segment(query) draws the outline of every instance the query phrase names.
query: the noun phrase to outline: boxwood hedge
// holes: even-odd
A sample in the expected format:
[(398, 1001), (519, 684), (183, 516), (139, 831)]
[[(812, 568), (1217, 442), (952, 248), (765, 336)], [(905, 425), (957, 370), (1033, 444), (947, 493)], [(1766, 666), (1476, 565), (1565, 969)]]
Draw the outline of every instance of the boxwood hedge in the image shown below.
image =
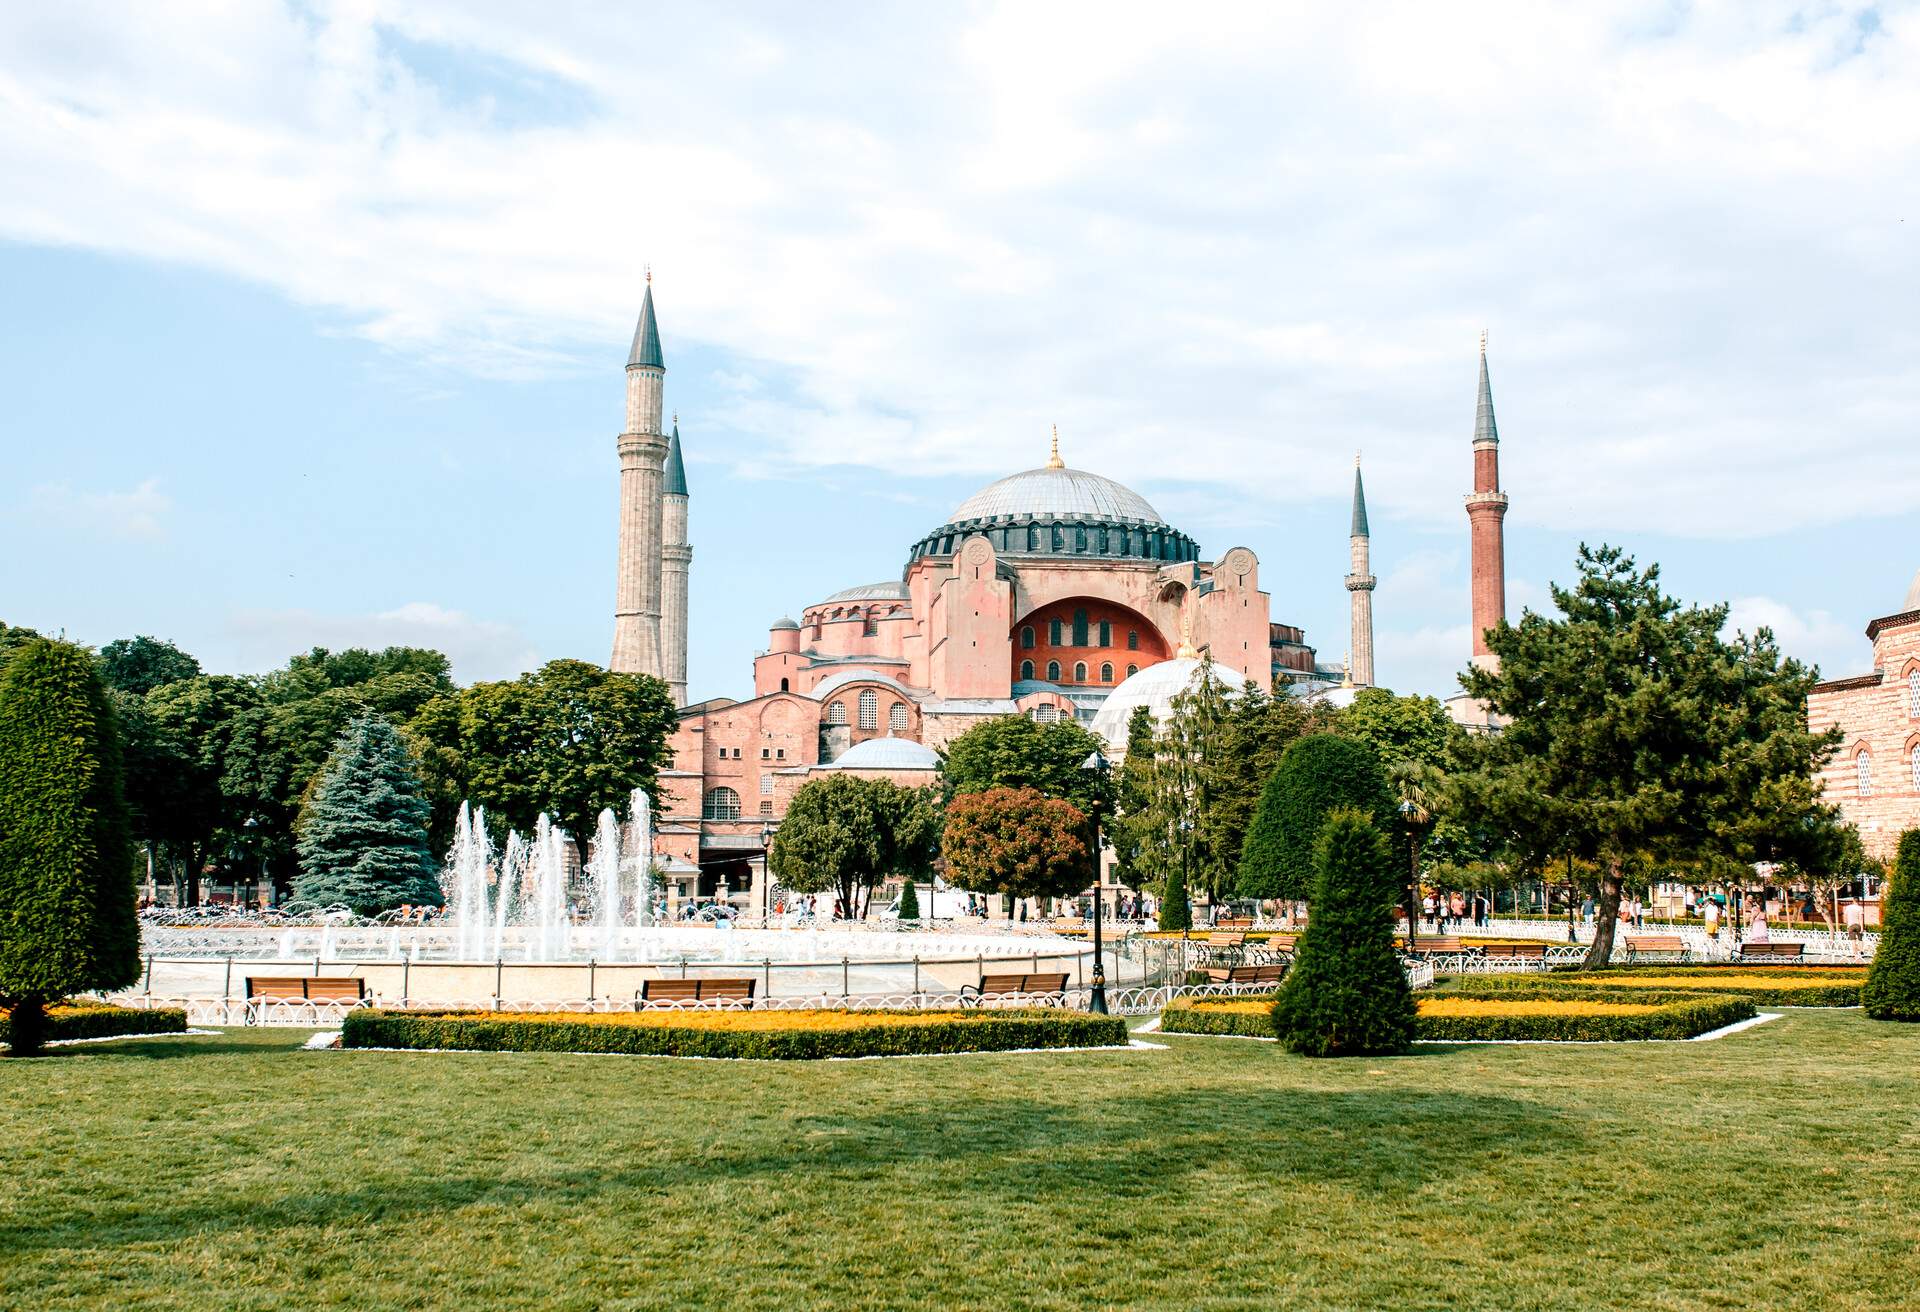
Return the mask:
[(1216, 999), (1174, 998), (1163, 1009), (1160, 1029), (1164, 1032), (1209, 1035), (1231, 1035), (1272, 1039), (1276, 1037), (1271, 1010), (1275, 994), (1237, 996), (1229, 1001), (1234, 1004), (1243, 1003), (1255, 1004), (1256, 1009), (1249, 1011), (1235, 1010)]
[(343, 1022), (343, 1047), (642, 1054), (744, 1059), (790, 1060), (1126, 1045), (1129, 1036), (1122, 1018), (1052, 1010), (1021, 1010), (917, 1013), (849, 1012), (835, 1015), (886, 1017), (885, 1021), (820, 1028), (795, 1027), (784, 1012), (751, 1013), (770, 1022), (763, 1028), (746, 1026), (740, 1013), (714, 1013), (729, 1018), (726, 1027), (703, 1025), (701, 1012), (680, 1013), (667, 1022), (638, 1024), (614, 1015), (519, 1015), (478, 1012), (423, 1012), (365, 1009), (348, 1012)]
[(1538, 1014), (1452, 1017), (1421, 1015), (1418, 1024), (1418, 1038), (1439, 1041), (1488, 1040), (1542, 1040), (1588, 1042), (1687, 1039), (1754, 1016), (1757, 1010), (1750, 999), (1726, 995), (1649, 994), (1644, 990), (1595, 998), (1589, 990), (1576, 999), (1561, 993), (1527, 993), (1522, 990), (1501, 990), (1501, 1000), (1612, 1001), (1655, 1005), (1657, 1010), (1611, 1015), (1567, 1015)]
[[(186, 1012), (178, 1009), (141, 1010), (87, 1002), (61, 1003), (49, 1008), (45, 1042), (79, 1039), (185, 1032), (187, 1025)], [(7, 1017), (4, 1011), (0, 1011), (0, 1043), (8, 1043)]]

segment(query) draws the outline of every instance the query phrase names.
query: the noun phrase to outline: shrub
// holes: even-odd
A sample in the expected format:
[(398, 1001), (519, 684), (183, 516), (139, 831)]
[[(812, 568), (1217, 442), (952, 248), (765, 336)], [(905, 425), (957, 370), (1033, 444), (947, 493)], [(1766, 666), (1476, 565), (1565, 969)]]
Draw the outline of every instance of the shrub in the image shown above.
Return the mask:
[(920, 912), (914, 880), (909, 877), (904, 883), (898, 905), (897, 918), (903, 921), (920, 919)]
[(1125, 1045), (1126, 1025), (1121, 1018), (1048, 1010), (924, 1012), (918, 1011), (693, 1012), (664, 1010), (621, 1013), (553, 1013), (506, 1015), (482, 1012), (406, 1012), (366, 1009), (349, 1012), (343, 1022), (343, 1047), (643, 1054), (781, 1060)]
[(1316, 878), (1316, 843), (1332, 812), (1341, 807), (1358, 809), (1371, 823), (1384, 828), (1396, 813), (1384, 771), (1373, 748), (1358, 739), (1332, 734), (1314, 734), (1299, 739), (1289, 746), (1264, 787), (1241, 853), (1237, 892), (1244, 898), (1298, 900), (1309, 896)]
[(1866, 1014), (1875, 1019), (1920, 1022), (1920, 830), (1909, 830), (1901, 836), (1892, 876), (1883, 904), (1879, 945), (1866, 982), (1860, 993)]
[(1747, 998), (1713, 994), (1629, 993), (1624, 996), (1588, 989), (1589, 996), (1568, 997), (1558, 992), (1539, 993), (1505, 988), (1487, 997), (1455, 992), (1422, 996), (1416, 1030), (1420, 1039), (1442, 1041), (1483, 1040), (1539, 1040), (1591, 1042), (1690, 1038), (1754, 1016), (1755, 1005)]
[[(187, 1027), (186, 1012), (178, 1009), (142, 1010), (89, 1002), (73, 1002), (46, 1009), (42, 1042), (148, 1034), (184, 1033)], [(0, 1043), (10, 1043), (10, 1016), (0, 1011)]]
[(1159, 930), (1187, 932), (1192, 926), (1192, 913), (1184, 874), (1176, 870), (1167, 877), (1159, 902), (1157, 923)]
[(1393, 945), (1392, 908), (1399, 890), (1391, 871), (1387, 842), (1362, 813), (1340, 810), (1329, 819), (1318, 842), (1318, 874), (1308, 926), (1296, 944), (1295, 961), (1273, 1007), (1274, 1032), (1290, 1050), (1310, 1056), (1338, 1056), (1404, 1052), (1413, 1037), (1415, 1009), (1407, 979)]
[(1165, 1032), (1180, 1034), (1231, 1035), (1272, 1039), (1275, 1035), (1272, 1011), (1275, 994), (1254, 994), (1229, 999), (1175, 998), (1164, 1008), (1160, 1029)]
[(110, 701), (90, 654), (71, 644), (32, 637), (16, 647), (0, 675), (0, 1004), (9, 1007), (12, 1050), (31, 1053), (44, 1036), (45, 1006), (74, 992), (118, 988), (133, 981), (139, 967), (134, 875), (120, 749)]

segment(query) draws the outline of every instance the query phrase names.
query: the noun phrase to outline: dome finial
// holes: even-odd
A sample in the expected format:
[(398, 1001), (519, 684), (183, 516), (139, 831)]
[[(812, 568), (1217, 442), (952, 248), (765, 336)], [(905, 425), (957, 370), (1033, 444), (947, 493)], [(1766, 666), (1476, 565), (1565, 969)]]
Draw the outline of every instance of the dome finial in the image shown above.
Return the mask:
[(644, 265), (645, 282), (650, 285), (651, 281), (651, 268), (649, 262)]
[(1057, 424), (1053, 424), (1052, 431), (1051, 453), (1046, 467), (1050, 469), (1061, 469), (1066, 468), (1060, 456)]

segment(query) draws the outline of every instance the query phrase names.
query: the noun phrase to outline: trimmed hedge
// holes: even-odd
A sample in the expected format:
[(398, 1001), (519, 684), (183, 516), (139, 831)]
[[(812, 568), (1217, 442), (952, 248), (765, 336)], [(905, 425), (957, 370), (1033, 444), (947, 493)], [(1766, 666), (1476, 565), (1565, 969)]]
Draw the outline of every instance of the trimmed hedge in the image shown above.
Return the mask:
[[(727, 1012), (553, 1013), (427, 1012), (359, 1009), (343, 1018), (343, 1047), (642, 1054), (739, 1059), (790, 1060), (1126, 1045), (1129, 1041), (1124, 1019), (1068, 1011), (1032, 1010), (945, 1012), (858, 1011), (811, 1013), (773, 1012)], [(843, 1023), (806, 1025), (792, 1023), (799, 1016), (834, 1017)]]
[[(1562, 996), (1592, 996), (1596, 989), (1626, 996), (1645, 996), (1646, 987), (1620, 984), (1622, 978), (1697, 978), (1712, 983), (1704, 992), (1742, 997), (1761, 1005), (1807, 1007), (1850, 1007), (1860, 1005), (1865, 968), (1812, 966), (1767, 968), (1736, 966), (1660, 966), (1654, 965), (1544, 974), (1472, 977), (1474, 986), (1496, 991), (1536, 989), (1565, 990)], [(1770, 978), (1799, 982), (1801, 987), (1768, 987), (1753, 980)], [(1691, 991), (1684, 986), (1667, 986), (1665, 991), (1680, 993)], [(1823, 978), (1824, 972), (1836, 972), (1835, 977)]]
[[(1437, 1041), (1490, 1040), (1533, 1040), (1591, 1042), (1687, 1039), (1754, 1016), (1757, 1010), (1750, 999), (1726, 995), (1689, 996), (1638, 991), (1626, 997), (1614, 992), (1598, 998), (1589, 991), (1576, 999), (1555, 993), (1532, 994), (1510, 989), (1497, 991), (1503, 1000), (1606, 1001), (1654, 1005), (1656, 1010), (1613, 1015), (1565, 1015), (1538, 1014), (1452, 1017), (1421, 1015), (1418, 1022), (1418, 1038)], [(1438, 996), (1473, 997), (1469, 992)]]
[[(143, 1010), (90, 1003), (68, 1003), (48, 1008), (47, 1028), (43, 1042), (151, 1034), (184, 1033), (187, 1028), (186, 1012), (178, 1009)], [(0, 1011), (0, 1044), (9, 1042), (6, 1013)]]
[[(1163, 1010), (1160, 1029), (1168, 1034), (1232, 1035), (1272, 1039), (1276, 1037), (1271, 1011), (1276, 995), (1269, 993), (1231, 998), (1174, 998)], [(1253, 1004), (1245, 1009), (1239, 1009), (1239, 1004)]]

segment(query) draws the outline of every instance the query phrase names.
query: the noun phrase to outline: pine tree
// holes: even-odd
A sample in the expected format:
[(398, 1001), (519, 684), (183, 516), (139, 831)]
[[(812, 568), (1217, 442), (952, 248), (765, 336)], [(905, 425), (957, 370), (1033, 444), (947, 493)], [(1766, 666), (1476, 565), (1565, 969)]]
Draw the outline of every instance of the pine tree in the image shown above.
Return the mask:
[(1387, 840), (1359, 810), (1343, 809), (1330, 816), (1319, 836), (1312, 917), (1298, 944), (1295, 963), (1272, 1010), (1276, 1034), (1289, 1050), (1309, 1056), (1340, 1056), (1406, 1052), (1415, 1032), (1416, 1008), (1405, 974), (1394, 949), (1392, 911), (1398, 889)]
[(1879, 945), (1861, 994), (1865, 1014), (1875, 1019), (1920, 1022), (1920, 830), (1909, 830), (1901, 836), (1891, 879), (1883, 901)]
[(76, 991), (118, 989), (138, 975), (139, 934), (121, 755), (111, 703), (92, 656), (74, 645), (35, 637), (17, 644), (0, 677), (0, 1005), (10, 1008), (11, 1045), (16, 1054), (37, 1050), (44, 1032), (45, 1004)]
[(373, 915), (403, 905), (438, 904), (441, 900), (435, 860), (426, 838), (430, 809), (400, 736), (386, 720), (369, 714), (354, 720), (336, 742), (299, 833), (300, 873), (292, 885), (295, 899), (321, 906), (344, 904), (359, 915)]
[(1184, 874), (1177, 868), (1167, 877), (1159, 903), (1157, 926), (1163, 930), (1187, 931), (1192, 928), (1192, 913)]
[(1355, 808), (1384, 830), (1396, 814), (1384, 772), (1372, 747), (1355, 738), (1323, 732), (1300, 738), (1288, 748), (1264, 788), (1240, 858), (1239, 893), (1242, 897), (1298, 900), (1309, 895), (1316, 878), (1318, 837), (1328, 818), (1336, 808)]
[(897, 919), (902, 921), (919, 919), (921, 914), (914, 881), (910, 876), (904, 883), (898, 905)]

